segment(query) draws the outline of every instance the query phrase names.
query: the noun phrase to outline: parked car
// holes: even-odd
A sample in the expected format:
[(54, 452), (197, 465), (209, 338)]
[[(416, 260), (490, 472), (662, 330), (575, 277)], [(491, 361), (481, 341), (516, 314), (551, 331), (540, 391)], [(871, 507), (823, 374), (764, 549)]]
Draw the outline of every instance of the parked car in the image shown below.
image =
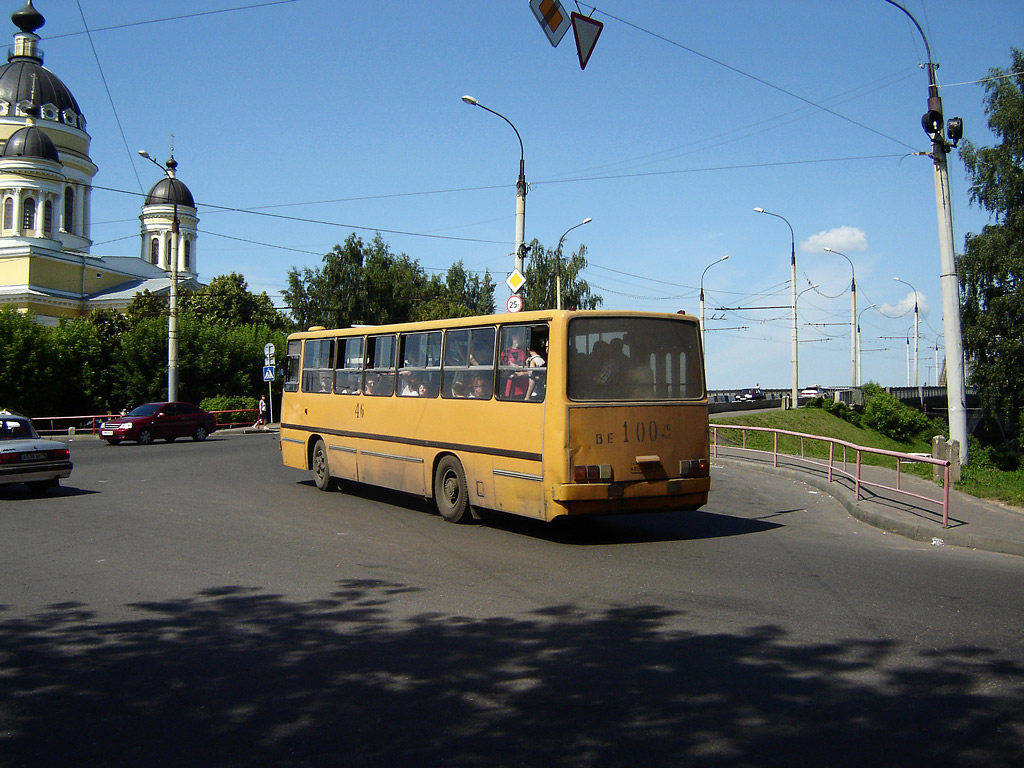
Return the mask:
[(805, 388), (798, 393), (800, 397), (814, 398), (826, 396), (825, 390), (819, 386), (815, 386), (811, 387)]
[(743, 390), (736, 395), (735, 400), (738, 401), (745, 401), (766, 400), (766, 395), (760, 388), (749, 388)]
[(0, 412), (0, 485), (25, 483), (32, 493), (41, 494), (52, 488), (59, 487), (59, 479), (70, 477), (73, 467), (68, 446), (61, 442), (41, 438), (27, 417), (5, 410)]
[(190, 437), (194, 441), (202, 441), (217, 429), (216, 416), (191, 404), (182, 402), (155, 402), (141, 405), (126, 414), (105, 422), (100, 429), (100, 437), (113, 446), (126, 439), (141, 444), (150, 444), (156, 439), (163, 439), (170, 442), (179, 437)]

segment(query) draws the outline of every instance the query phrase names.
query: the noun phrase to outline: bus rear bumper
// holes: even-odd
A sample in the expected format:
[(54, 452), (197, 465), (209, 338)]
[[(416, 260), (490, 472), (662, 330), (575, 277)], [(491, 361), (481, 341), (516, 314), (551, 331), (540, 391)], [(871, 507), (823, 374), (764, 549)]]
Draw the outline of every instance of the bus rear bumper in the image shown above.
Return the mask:
[(706, 504), (711, 482), (710, 477), (680, 478), (655, 481), (643, 481), (623, 483), (597, 483), (561, 484), (553, 488), (552, 501), (565, 507), (568, 514), (596, 514), (630, 510), (681, 509), (696, 509)]

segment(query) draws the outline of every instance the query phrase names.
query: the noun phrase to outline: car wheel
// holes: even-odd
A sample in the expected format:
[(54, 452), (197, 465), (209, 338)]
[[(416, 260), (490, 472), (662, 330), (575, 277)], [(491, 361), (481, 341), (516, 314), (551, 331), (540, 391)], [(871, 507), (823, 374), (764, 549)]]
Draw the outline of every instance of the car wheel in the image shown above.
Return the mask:
[(153, 443), (154, 438), (152, 430), (147, 428), (144, 428), (138, 432), (137, 443), (141, 445), (148, 445)]
[(195, 429), (192, 436), (192, 440), (198, 442), (204, 441), (208, 435), (208, 432), (206, 427), (202, 425), (198, 425)]
[(467, 521), (472, 515), (472, 508), (469, 502), (468, 486), (463, 468), (459, 459), (450, 455), (442, 458), (437, 467), (434, 478), (434, 497), (437, 508), (443, 519), (449, 522), (458, 523)]
[(316, 484), (319, 489), (323, 491), (329, 491), (333, 489), (334, 485), (330, 474), (329, 461), (326, 447), (323, 439), (318, 439), (314, 446), (312, 456), (312, 467)]

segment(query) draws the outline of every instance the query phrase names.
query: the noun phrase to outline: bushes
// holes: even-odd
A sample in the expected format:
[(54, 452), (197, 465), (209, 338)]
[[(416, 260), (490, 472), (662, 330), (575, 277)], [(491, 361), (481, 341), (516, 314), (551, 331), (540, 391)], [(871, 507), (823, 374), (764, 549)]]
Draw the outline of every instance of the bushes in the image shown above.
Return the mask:
[(239, 413), (224, 413), (218, 414), (218, 425), (222, 427), (227, 426), (245, 424), (251, 424), (256, 421), (258, 404), (255, 397), (219, 395), (203, 399), (199, 405), (203, 410), (212, 411), (247, 411)]
[(928, 427), (930, 422), (924, 414), (900, 402), (896, 397), (874, 384), (868, 384), (863, 387), (865, 403), (862, 419), (864, 425), (899, 442), (906, 442), (918, 435)]

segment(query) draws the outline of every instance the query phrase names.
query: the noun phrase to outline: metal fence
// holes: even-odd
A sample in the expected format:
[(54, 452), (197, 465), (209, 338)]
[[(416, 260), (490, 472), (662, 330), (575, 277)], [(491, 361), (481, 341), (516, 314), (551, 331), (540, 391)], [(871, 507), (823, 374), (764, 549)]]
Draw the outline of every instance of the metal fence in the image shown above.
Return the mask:
[[(834, 438), (763, 427), (714, 423), (710, 425), (713, 457), (718, 457), (720, 448), (771, 455), (774, 467), (779, 467), (780, 458), (796, 461), (808, 466), (825, 470), (829, 483), (834, 482), (837, 474), (853, 481), (855, 499), (860, 502), (863, 488), (871, 488), (893, 492), (903, 497), (912, 498), (941, 505), (943, 528), (949, 528), (950, 461), (921, 454), (909, 454), (862, 446)], [(923, 463), (939, 467), (943, 474), (941, 500), (910, 491), (901, 485), (901, 468), (904, 463)], [(864, 475), (863, 457), (868, 454), (892, 458), (895, 463), (895, 486), (882, 482), (880, 477), (869, 481)], [(748, 433), (765, 433), (771, 437), (772, 449), (748, 447)], [(799, 453), (779, 451), (780, 436), (788, 436), (799, 440)], [(827, 464), (822, 458), (807, 456), (808, 443), (827, 446)], [(726, 436), (739, 432), (738, 440), (725, 441)], [(854, 453), (854, 461), (850, 462), (850, 453)], [(853, 472), (848, 469), (853, 463)]]

